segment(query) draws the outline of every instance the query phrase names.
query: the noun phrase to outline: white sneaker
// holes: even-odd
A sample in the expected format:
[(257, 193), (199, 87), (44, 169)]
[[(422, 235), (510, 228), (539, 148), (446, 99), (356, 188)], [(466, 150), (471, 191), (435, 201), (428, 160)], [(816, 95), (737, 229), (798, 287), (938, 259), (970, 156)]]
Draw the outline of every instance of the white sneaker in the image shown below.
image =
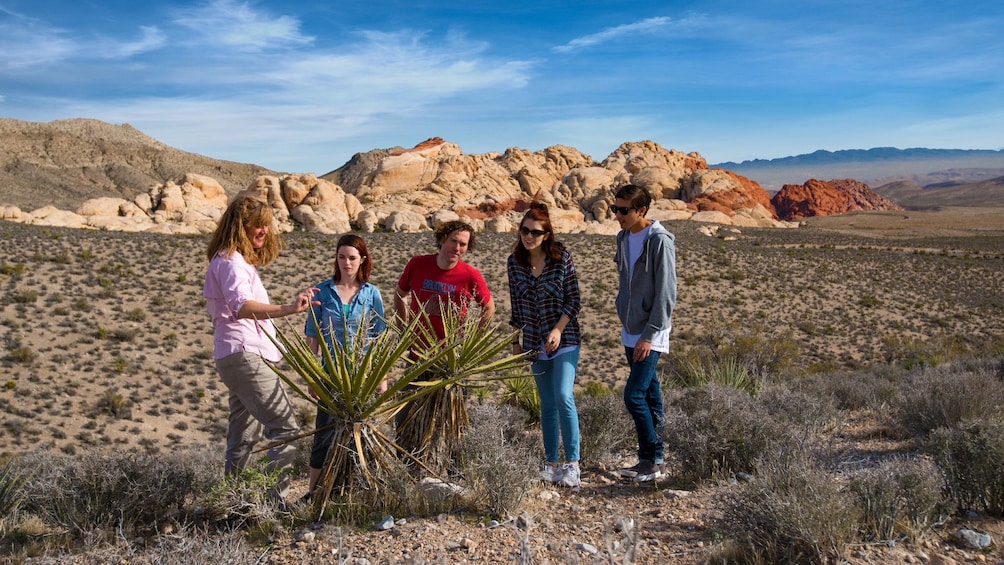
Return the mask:
[(556, 483), (561, 481), (563, 477), (563, 469), (557, 465), (545, 464), (540, 472), (540, 476), (543, 481), (552, 483)]
[(580, 488), (580, 470), (578, 465), (568, 464), (564, 464), (560, 481), (562, 485), (575, 489)]

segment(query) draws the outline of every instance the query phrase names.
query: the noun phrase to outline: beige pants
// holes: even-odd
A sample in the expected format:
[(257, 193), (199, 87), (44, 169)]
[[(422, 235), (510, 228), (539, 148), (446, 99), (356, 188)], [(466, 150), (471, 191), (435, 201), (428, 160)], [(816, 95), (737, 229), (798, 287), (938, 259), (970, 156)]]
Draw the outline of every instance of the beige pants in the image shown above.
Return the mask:
[[(216, 368), (222, 380), (229, 390), (229, 407), (230, 411), (227, 440), (225, 470), (228, 475), (242, 471), (249, 463), (255, 446), (263, 437), (271, 442), (292, 438), (299, 433), (294, 409), (278, 376), (268, 367), (259, 355), (246, 353), (236, 353), (216, 361)], [(295, 456), (295, 444), (287, 443), (268, 450), (269, 469), (282, 471), (274, 493), (282, 499), (288, 494), (289, 484), (288, 472)]]

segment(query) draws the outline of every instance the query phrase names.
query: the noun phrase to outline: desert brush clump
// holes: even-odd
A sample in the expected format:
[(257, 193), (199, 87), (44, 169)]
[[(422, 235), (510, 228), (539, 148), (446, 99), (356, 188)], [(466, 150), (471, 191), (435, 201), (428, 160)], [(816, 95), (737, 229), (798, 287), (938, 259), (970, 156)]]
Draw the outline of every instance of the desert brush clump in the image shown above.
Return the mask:
[(507, 405), (481, 404), (471, 407), (471, 423), (457, 449), (457, 465), (469, 494), (467, 496), (477, 508), (494, 517), (501, 518), (516, 513), (524, 497), (534, 483), (540, 449), (539, 435), (528, 433), (524, 425), (527, 416), (521, 409)]
[(882, 365), (851, 371), (838, 371), (812, 374), (792, 381), (792, 388), (806, 391), (818, 397), (825, 397), (831, 399), (839, 410), (883, 410), (900, 404), (903, 391), (902, 382), (905, 378), (905, 373), (901, 368)]
[(728, 541), (722, 560), (741, 563), (791, 563), (795, 564), (840, 563), (850, 543), (854, 541), (858, 525), (853, 499), (806, 450), (790, 456), (764, 459), (758, 465), (750, 481), (724, 495), (722, 515), (717, 525)]
[(952, 506), (946, 496), (946, 482), (942, 469), (929, 458), (913, 456), (897, 456), (854, 471), (848, 478), (849, 489), (853, 496), (860, 515), (861, 533), (866, 541), (893, 541), (904, 538), (914, 541), (921, 538), (924, 534), (951, 514)]
[(622, 394), (615, 394), (607, 388), (586, 386), (583, 392), (575, 397), (580, 429), (580, 460), (585, 463), (600, 464), (616, 460), (617, 454), (636, 441), (634, 425), (624, 407)]
[[(739, 473), (751, 473), (759, 461), (772, 453), (796, 452), (811, 438), (811, 434), (826, 418), (822, 416), (804, 416), (802, 425), (793, 425), (786, 413), (771, 413), (774, 408), (741, 390), (715, 385), (706, 385), (667, 394), (663, 435), (667, 445), (672, 446), (681, 466), (682, 478), (695, 482), (707, 479), (729, 477)], [(780, 397), (780, 393), (769, 396), (770, 399)]]
[(914, 371), (904, 380), (901, 401), (897, 412), (903, 429), (912, 434), (922, 436), (938, 428), (955, 426), (965, 421), (986, 418), (1004, 418), (1004, 383), (989, 365), (971, 368), (965, 367), (956, 362), (931, 368), (921, 368)]
[(666, 364), (669, 368), (667, 379), (672, 384), (685, 387), (715, 384), (755, 393), (767, 383), (786, 379), (799, 353), (799, 345), (794, 339), (790, 330), (772, 331), (761, 322), (743, 326), (719, 320), (710, 330), (689, 347), (671, 351), (666, 357)]
[(76, 458), (37, 452), (26, 455), (18, 464), (25, 476), (23, 510), (39, 517), (55, 531), (69, 532), (74, 535), (81, 535), (92, 531), (116, 528), (125, 532), (156, 530), (159, 525), (183, 519), (194, 498), (202, 495), (219, 479), (210, 455), (202, 452), (190, 452), (167, 465), (163, 457), (135, 452), (104, 452), (92, 450)]
[(1004, 518), (1004, 420), (997, 418), (980, 418), (934, 429), (923, 442), (923, 450), (930, 454), (944, 472), (948, 491), (954, 503), (962, 510), (985, 512), (997, 518)]

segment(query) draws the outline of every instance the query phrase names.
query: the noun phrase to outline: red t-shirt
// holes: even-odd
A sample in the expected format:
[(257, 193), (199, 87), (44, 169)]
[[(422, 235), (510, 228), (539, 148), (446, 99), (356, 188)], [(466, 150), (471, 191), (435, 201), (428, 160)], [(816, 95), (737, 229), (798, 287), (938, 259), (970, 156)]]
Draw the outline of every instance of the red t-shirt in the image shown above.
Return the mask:
[(471, 298), (484, 307), (491, 298), (490, 292), (480, 272), (462, 261), (450, 270), (442, 270), (436, 262), (437, 254), (412, 257), (407, 264), (399, 280), (398, 287), (411, 294), (410, 309), (413, 314), (417, 313), (420, 307), (424, 305), (432, 323), (437, 336), (441, 339), (444, 335), (441, 307), (444, 301), (452, 304), (465, 305)]

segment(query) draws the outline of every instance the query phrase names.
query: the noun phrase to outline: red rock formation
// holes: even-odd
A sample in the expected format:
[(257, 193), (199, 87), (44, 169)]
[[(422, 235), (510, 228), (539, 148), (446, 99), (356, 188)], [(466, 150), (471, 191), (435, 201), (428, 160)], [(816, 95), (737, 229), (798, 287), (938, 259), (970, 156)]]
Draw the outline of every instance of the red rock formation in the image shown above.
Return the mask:
[(811, 179), (802, 185), (785, 185), (771, 200), (781, 220), (792, 220), (815, 216), (834, 215), (863, 210), (902, 210), (895, 203), (875, 193), (867, 184), (851, 179), (838, 179), (827, 181)]
[(697, 211), (719, 211), (731, 217), (735, 216), (735, 210), (755, 208), (759, 204), (777, 220), (778, 216), (767, 192), (755, 181), (730, 171), (716, 168), (732, 180), (729, 190), (714, 190), (698, 192), (688, 203), (688, 208)]

